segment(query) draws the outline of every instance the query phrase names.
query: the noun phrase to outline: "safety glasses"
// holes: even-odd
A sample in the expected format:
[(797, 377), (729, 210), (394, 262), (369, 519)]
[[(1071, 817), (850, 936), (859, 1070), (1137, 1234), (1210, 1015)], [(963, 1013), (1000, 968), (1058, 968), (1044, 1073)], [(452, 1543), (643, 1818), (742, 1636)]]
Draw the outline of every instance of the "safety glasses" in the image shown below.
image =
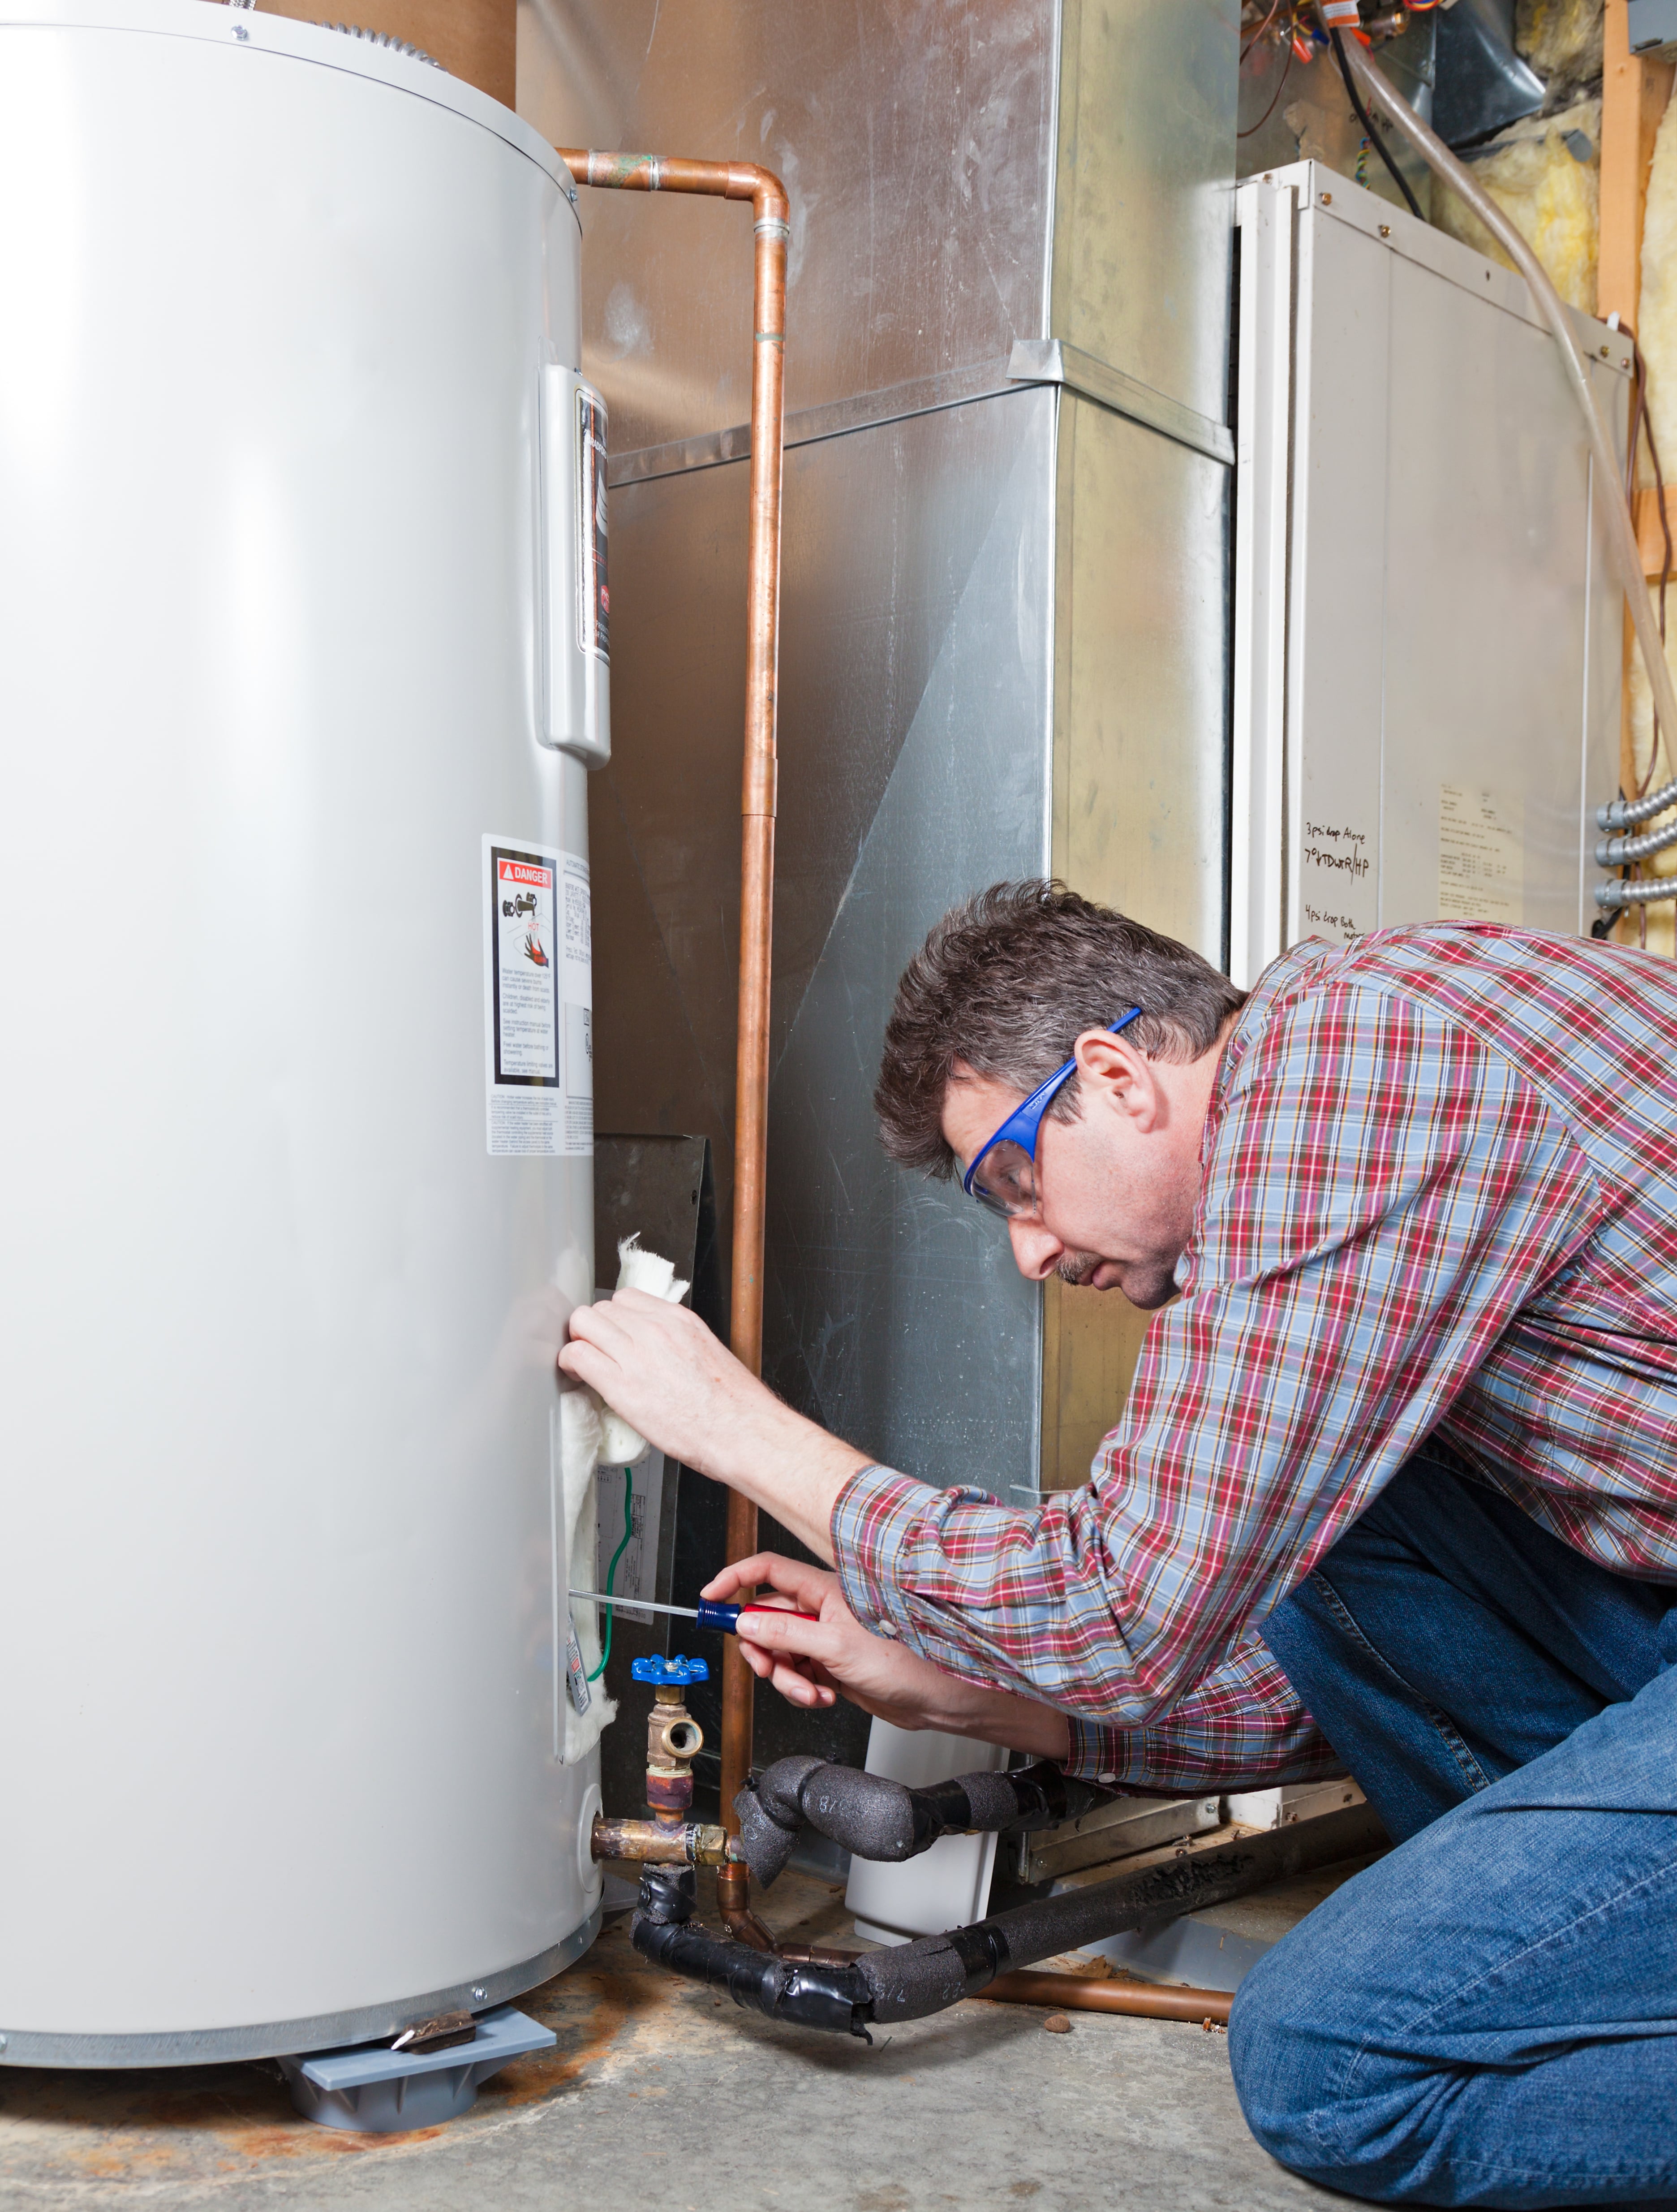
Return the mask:
[[(1075, 1055), (1020, 1104), (978, 1152), (962, 1177), (962, 1189), (989, 1210), (1007, 1219), (1032, 1212), (1038, 1205), (1035, 1163), (1040, 1125), (1050, 1104), (1075, 1069)], [(1108, 1034), (1118, 1034), (1141, 1016), (1141, 1009), (1137, 1006), (1109, 1026)]]

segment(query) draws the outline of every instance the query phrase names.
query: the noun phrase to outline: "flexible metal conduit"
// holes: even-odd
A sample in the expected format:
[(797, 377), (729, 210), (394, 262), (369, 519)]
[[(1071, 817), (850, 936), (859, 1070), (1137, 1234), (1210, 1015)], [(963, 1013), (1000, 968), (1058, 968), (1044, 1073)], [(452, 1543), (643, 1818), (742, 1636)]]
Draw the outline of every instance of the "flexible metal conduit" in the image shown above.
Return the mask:
[[(1356, 40), (1339, 39), (1339, 47), (1368, 105), (1379, 109), (1407, 137), (1433, 172), (1465, 201), (1524, 275), (1561, 355), (1570, 386), (1584, 421), (1610, 544), (1650, 682), (1656, 714), (1662, 729), (1677, 734), (1677, 698), (1643, 569), (1633, 518), (1610, 436), (1595, 404), (1583, 353), (1565, 306), (1542, 264), (1519, 230), (1459, 160), (1365, 57)], [(1601, 830), (1623, 830), (1677, 804), (1677, 778), (1657, 791), (1635, 800), (1617, 799), (1598, 810), (1597, 823)], [(1605, 909), (1677, 895), (1677, 882), (1656, 886), (1614, 883), (1598, 886), (1595, 901)], [(1325, 27), (1333, 34), (1327, 9), (1318, 1)]]
[[(760, 1373), (774, 835), (777, 795), (776, 747), (784, 412), (784, 313), (790, 222), (790, 197), (778, 176), (759, 165), (560, 149), (560, 155), (577, 185), (597, 188), (697, 194), (753, 204), (754, 264), (748, 571), (748, 657), (745, 705), (730, 1330), (730, 1348), (754, 1375)], [(754, 1676), (730, 1638), (723, 1658), (722, 1804), (728, 1808), (746, 1779), (752, 1753)], [(757, 1510), (748, 1499), (730, 1493), (726, 1538), (729, 1561), (747, 1558), (757, 1549)], [(746, 1919), (744, 1870), (725, 1867), (719, 1877), (726, 1913)]]
[[(1660, 830), (1638, 836), (1616, 836), (1598, 841), (1595, 856), (1598, 866), (1606, 867), (1638, 862), (1677, 842), (1677, 821)], [(1646, 802), (1617, 802), (1624, 809)], [(1598, 811), (1604, 815), (1610, 810), (1604, 808)], [(1638, 819), (1647, 817), (1639, 814)]]

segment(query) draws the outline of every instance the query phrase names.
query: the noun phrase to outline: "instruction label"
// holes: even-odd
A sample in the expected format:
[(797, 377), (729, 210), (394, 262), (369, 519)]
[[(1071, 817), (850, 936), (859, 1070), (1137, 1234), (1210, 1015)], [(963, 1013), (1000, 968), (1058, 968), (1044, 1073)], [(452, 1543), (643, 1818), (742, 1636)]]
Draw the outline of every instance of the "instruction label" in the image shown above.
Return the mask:
[(587, 864), (554, 848), (490, 835), (484, 838), (487, 1140), (491, 1156), (590, 1154), (592, 1151), (591, 1040), (588, 1033), (591, 995)]
[(1445, 782), (1440, 786), (1438, 917), (1519, 925), (1523, 920), (1523, 823), (1521, 803), (1498, 799), (1486, 792)]
[(486, 837), (487, 949), (487, 1149), (492, 1156), (557, 1155), (564, 1149), (558, 917), (563, 856), (550, 848)]

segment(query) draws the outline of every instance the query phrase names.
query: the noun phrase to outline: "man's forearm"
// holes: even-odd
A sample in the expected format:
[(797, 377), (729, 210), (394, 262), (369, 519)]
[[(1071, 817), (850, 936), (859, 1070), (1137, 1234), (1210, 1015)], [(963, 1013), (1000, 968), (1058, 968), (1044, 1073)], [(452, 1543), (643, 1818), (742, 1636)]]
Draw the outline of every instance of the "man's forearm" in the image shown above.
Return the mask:
[(952, 1683), (960, 1695), (951, 1698), (946, 1709), (925, 1710), (919, 1717), (921, 1726), (1063, 1764), (1070, 1755), (1070, 1729), (1066, 1715), (1022, 1696)]
[(838, 1497), (855, 1473), (872, 1463), (867, 1455), (824, 1431), (763, 1389), (760, 1400), (741, 1409), (742, 1418), (706, 1447), (698, 1470), (734, 1489), (765, 1510), (821, 1560), (832, 1564), (832, 1516)]

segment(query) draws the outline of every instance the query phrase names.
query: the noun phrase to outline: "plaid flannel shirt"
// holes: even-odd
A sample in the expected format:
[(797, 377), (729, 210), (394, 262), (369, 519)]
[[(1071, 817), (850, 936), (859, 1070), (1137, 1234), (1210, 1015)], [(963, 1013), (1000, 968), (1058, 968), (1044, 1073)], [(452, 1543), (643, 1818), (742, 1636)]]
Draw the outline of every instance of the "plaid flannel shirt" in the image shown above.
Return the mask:
[(831, 1525), (842, 1586), (855, 1613), (953, 1673), (1043, 1700), (1072, 1717), (1072, 1771), (1109, 1784), (1163, 1790), (1305, 1778), (1334, 1759), (1262, 1641), (1261, 1622), (1429, 1437), (1559, 1538), (1615, 1572), (1677, 1584), (1677, 966), (1615, 947), (1475, 924), (1377, 932), (1341, 951), (1309, 941), (1267, 969), (1238, 1019), (1220, 1062), (1202, 1146), (1202, 1189), (1175, 1301), (1150, 1326), (1130, 1397), (1083, 1487), (1020, 1513), (974, 1488), (938, 1491), (881, 1467), (851, 1479)]

